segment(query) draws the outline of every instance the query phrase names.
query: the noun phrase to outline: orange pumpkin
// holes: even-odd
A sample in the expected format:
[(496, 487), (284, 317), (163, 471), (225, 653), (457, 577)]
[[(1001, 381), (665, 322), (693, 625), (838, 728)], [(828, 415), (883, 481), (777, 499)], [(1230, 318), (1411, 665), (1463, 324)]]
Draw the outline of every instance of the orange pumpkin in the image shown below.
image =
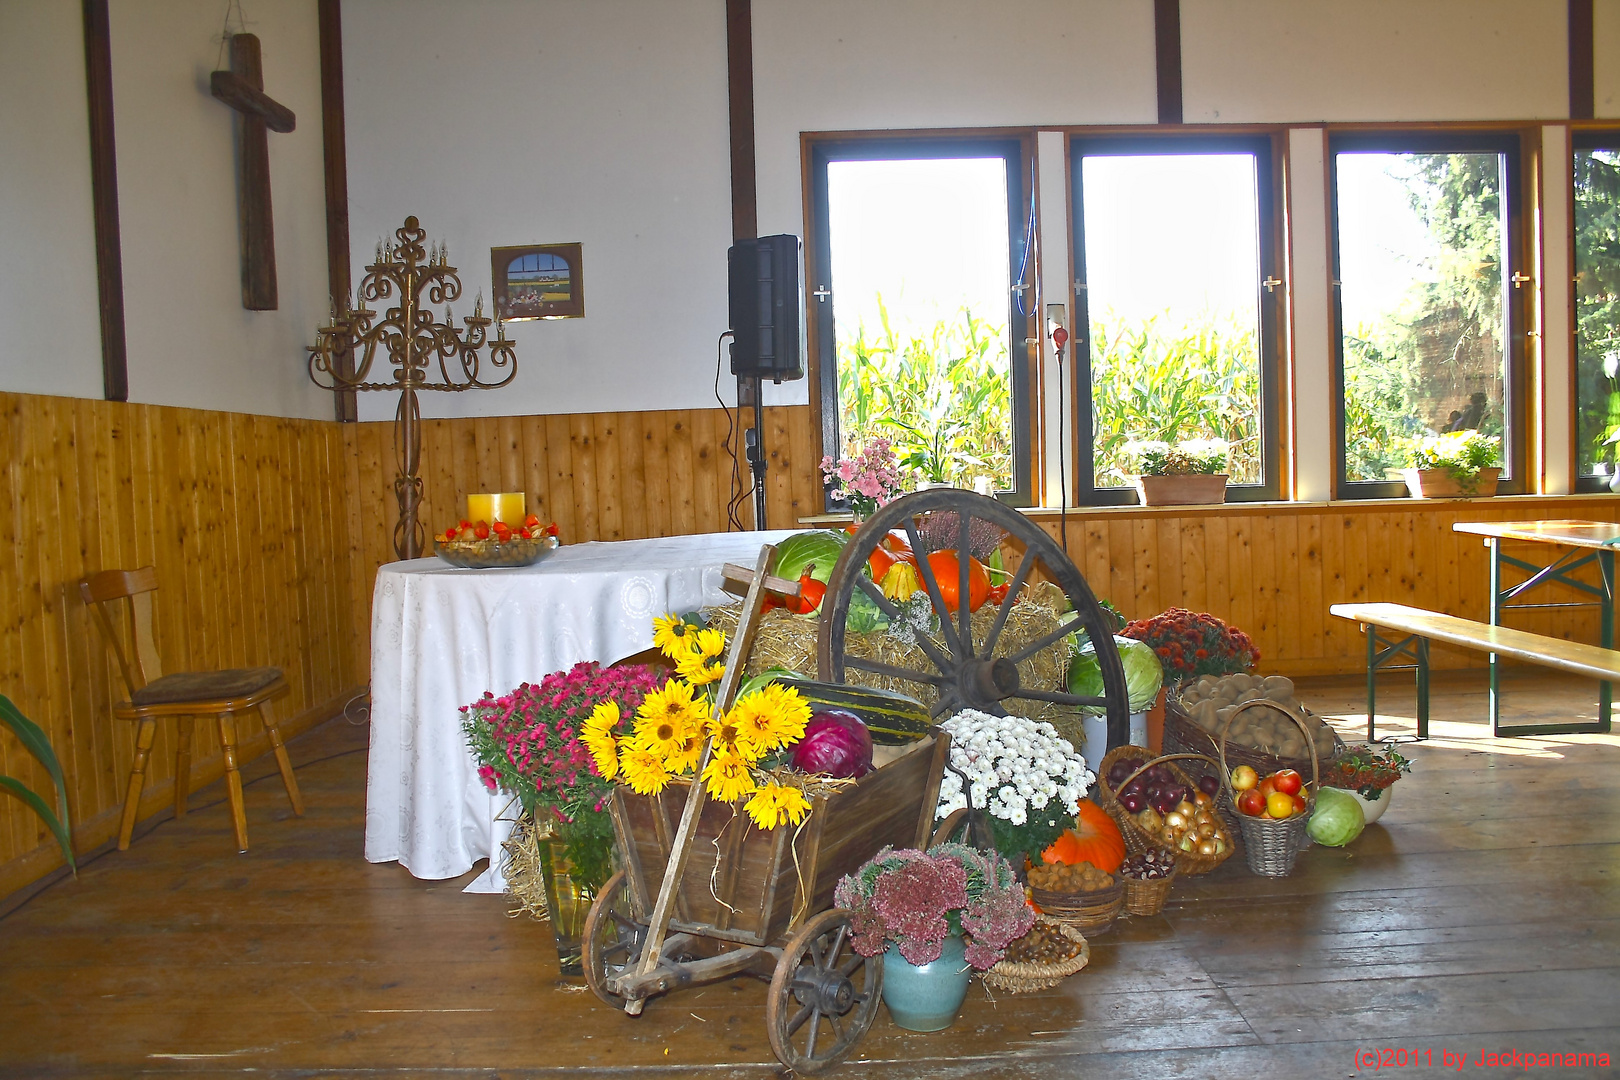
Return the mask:
[(1090, 800), (1080, 799), (1077, 826), (1066, 831), (1041, 855), (1045, 862), (1071, 864), (1088, 862), (1106, 873), (1115, 873), (1125, 858), (1125, 845), (1119, 829), (1107, 813)]

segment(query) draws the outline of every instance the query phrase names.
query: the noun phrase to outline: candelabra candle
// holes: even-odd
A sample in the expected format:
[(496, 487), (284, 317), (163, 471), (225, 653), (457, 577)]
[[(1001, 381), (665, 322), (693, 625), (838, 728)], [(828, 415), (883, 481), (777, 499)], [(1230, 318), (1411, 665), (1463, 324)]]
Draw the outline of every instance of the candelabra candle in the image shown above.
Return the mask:
[[(358, 289), (359, 308), (332, 313), (330, 324), (317, 329), (317, 343), (308, 350), (310, 378), (327, 390), (400, 391), (396, 417), (397, 476), (394, 483), (400, 516), (394, 531), (394, 547), (400, 558), (417, 558), (426, 547), (426, 531), (418, 516), (421, 499), (419, 391), (454, 392), (505, 387), (516, 375), (517, 358), (512, 344), (499, 329), (493, 341), (486, 336), (489, 323), (479, 303), (461, 331), (452, 324), (451, 303), (461, 297), (462, 286), (454, 267), (448, 265), (447, 242), (425, 248), (426, 233), (413, 215), (395, 233), (396, 241), (379, 242), (376, 263), (369, 267)], [(380, 349), (392, 381), (373, 381), (370, 377)], [(394, 301), (380, 320), (367, 301)], [(445, 305), (444, 323), (435, 322), (431, 306)]]

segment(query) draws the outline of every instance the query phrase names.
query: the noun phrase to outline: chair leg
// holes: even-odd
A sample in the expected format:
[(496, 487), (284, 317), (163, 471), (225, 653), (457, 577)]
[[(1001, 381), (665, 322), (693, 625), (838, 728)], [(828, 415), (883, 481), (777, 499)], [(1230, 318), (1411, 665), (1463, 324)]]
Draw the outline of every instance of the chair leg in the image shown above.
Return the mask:
[(140, 721), (137, 730), (135, 754), (129, 779), (117, 846), (119, 850), (128, 850), (130, 843), (144, 781), (144, 775), (154, 740), (156, 724), (154, 720), (148, 718)]
[(239, 851), (244, 852), (248, 851), (245, 811), (242, 786), (238, 766), (234, 717), (228, 713), (218, 715), (218, 724), (233, 828)]
[(296, 816), (303, 816), (304, 810), (303, 802), (279, 728), (275, 721), (268, 702), (260, 702), (258, 710), (274, 752), (285, 788)]
[(176, 761), (174, 813), (177, 820), (186, 817), (190, 773), (192, 741), (194, 729), (194, 718), (187, 716), (178, 718), (178, 745)]

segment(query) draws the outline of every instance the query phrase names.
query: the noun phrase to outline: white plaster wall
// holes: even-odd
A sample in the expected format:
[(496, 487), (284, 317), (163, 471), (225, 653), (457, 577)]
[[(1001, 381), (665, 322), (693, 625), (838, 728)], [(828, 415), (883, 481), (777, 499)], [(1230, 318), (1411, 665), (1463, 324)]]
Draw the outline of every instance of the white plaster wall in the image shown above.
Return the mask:
[(1620, 118), (1620, 0), (1594, 0), (1594, 115), (1598, 118)]
[(1460, 120), (1497, 120), (1566, 117), (1568, 113), (1566, 0), (1217, 0), (1181, 0), (1184, 118), (1191, 123)]
[[(713, 404), (717, 337), (727, 328), (726, 257), (731, 237), (724, 0), (465, 0), (349, 0), (343, 7), (351, 233), (357, 283), (377, 241), (416, 214), (432, 240), (447, 240), (468, 296), (490, 289), (490, 248), (531, 243), (582, 242), (585, 318), (509, 325), (520, 358), (516, 381), (500, 391), (426, 395), (423, 412), (435, 416), (690, 408)], [(361, 418), (392, 417), (394, 394), (361, 394)], [(439, 81), (437, 94), (420, 92), (429, 79)]]
[(0, 5), (0, 254), (0, 391), (97, 398), (103, 394), (82, 22), (79, 5), (57, 0), (5, 0)]
[(332, 396), (309, 383), (303, 349), (327, 314), (325, 211), (316, 0), (257, 0), (247, 5), (248, 30), (261, 39), (265, 91), (297, 115), (295, 132), (268, 135), (280, 309), (248, 312), (241, 304), (233, 110), (209, 95), (209, 72), (229, 64), (220, 51), (224, 6), (219, 0), (113, 0), (110, 11), (130, 400), (246, 413), (323, 418), (332, 416)]

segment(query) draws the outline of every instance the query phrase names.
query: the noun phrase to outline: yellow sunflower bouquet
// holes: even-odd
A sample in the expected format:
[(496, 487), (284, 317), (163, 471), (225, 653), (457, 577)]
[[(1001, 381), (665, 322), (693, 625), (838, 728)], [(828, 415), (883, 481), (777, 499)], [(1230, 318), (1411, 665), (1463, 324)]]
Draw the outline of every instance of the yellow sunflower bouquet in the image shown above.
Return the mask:
[[(762, 831), (802, 822), (810, 807), (809, 799), (782, 766), (782, 753), (803, 736), (812, 709), (796, 690), (772, 684), (741, 696), (726, 713), (716, 711), (715, 695), (725, 670), (726, 635), (722, 630), (698, 628), (673, 615), (654, 619), (655, 643), (676, 665), (676, 675), (644, 698), (632, 717), (625, 716), (615, 701), (598, 704), (584, 724), (580, 736), (602, 778), (624, 784), (640, 795), (657, 795), (675, 778), (701, 771), (699, 779), (711, 799), (734, 805), (739, 804)], [(710, 746), (707, 764), (703, 764), (705, 745)]]

